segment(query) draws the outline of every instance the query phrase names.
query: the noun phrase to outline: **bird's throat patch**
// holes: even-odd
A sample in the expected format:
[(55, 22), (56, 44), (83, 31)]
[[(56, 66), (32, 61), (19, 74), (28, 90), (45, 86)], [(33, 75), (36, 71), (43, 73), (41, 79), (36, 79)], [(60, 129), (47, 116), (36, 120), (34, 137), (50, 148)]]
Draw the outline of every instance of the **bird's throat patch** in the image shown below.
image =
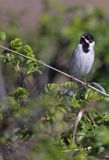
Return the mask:
[(84, 52), (87, 53), (89, 52), (89, 44), (87, 43), (83, 43), (82, 46)]
[(88, 53), (89, 51), (89, 42), (88, 44), (83, 36), (80, 40), (80, 44), (82, 45), (82, 48), (85, 53)]

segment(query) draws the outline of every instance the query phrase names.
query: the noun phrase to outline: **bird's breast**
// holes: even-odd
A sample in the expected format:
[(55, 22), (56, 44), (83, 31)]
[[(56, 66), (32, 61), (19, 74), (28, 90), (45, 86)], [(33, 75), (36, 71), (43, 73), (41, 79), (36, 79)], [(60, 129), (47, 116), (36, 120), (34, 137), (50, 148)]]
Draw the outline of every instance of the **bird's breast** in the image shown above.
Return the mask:
[(94, 51), (93, 49), (91, 50), (87, 53), (83, 52), (84, 51), (80, 48), (76, 50), (75, 51), (72, 57), (71, 71), (72, 75), (77, 76), (75, 77), (79, 78), (83, 77), (89, 73), (92, 67), (94, 60)]

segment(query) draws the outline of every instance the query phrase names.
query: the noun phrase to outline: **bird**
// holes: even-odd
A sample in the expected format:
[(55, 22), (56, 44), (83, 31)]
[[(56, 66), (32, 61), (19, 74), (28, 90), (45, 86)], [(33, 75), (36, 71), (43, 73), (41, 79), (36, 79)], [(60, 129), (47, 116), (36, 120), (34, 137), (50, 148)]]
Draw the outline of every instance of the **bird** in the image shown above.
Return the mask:
[(94, 51), (95, 44), (94, 37), (89, 33), (83, 33), (78, 44), (77, 45), (77, 46), (73, 51), (71, 59), (70, 72), (71, 76), (79, 79), (84, 79), (86, 75), (90, 72), (94, 62), (94, 54), (95, 56)]

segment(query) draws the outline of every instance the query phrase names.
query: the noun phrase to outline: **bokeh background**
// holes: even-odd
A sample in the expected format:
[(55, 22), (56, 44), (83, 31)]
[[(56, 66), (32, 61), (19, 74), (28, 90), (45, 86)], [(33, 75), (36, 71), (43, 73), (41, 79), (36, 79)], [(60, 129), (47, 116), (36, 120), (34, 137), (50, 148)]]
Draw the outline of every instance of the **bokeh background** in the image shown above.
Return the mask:
[[(8, 11), (9, 12), (12, 14), (17, 15), (15, 14), (20, 15), (20, 14), (22, 15), (19, 20), (20, 25), (21, 23), (21, 28), (27, 29), (30, 28), (34, 28), (36, 25), (40, 15), (44, 12), (44, 2), (43, 0), (37, 1), (39, 0), (30, 0), (32, 1), (26, 0), (21, 0), (17, 1), (11, 0), (3, 0), (5, 1), (0, 1), (0, 9), (2, 13), (6, 16)], [(103, 1), (95, 0), (78, 0), (72, 1), (74, 0), (56, 0), (54, 3), (58, 5), (59, 4), (63, 4), (67, 6), (73, 5), (73, 6), (77, 5), (86, 7), (90, 6), (95, 7), (99, 7), (103, 9), (107, 17), (109, 15), (108, 11), (109, 1), (107, 0)], [(1, 22), (5, 23), (5, 19)]]
[[(52, 0), (18, 0), (20, 1), (12, 0), (0, 0), (0, 31), (6, 33), (6, 40), (1, 44), (8, 47), (11, 40), (18, 36), (24, 43), (29, 44), (32, 48), (36, 57), (54, 67), (67, 73), (69, 73), (69, 69), (71, 56), (73, 50), (76, 46), (79, 41), (80, 36), (85, 32), (90, 32), (94, 36), (95, 40), (95, 61), (91, 72), (86, 79), (90, 82), (96, 82), (100, 84), (109, 94), (109, 14), (108, 10), (109, 6), (109, 1), (107, 0), (102, 1), (98, 0)], [(30, 156), (33, 160), (37, 159), (36, 156), (39, 156), (39, 160), (47, 159), (48, 160), (57, 159), (59, 149), (55, 148), (52, 144), (49, 135), (54, 138), (54, 143), (56, 135), (58, 131), (62, 132), (64, 127), (62, 129), (61, 123), (65, 123), (67, 127), (67, 122), (72, 117), (71, 112), (67, 114), (64, 101), (56, 106), (57, 108), (53, 105), (58, 102), (51, 103), (47, 106), (52, 114), (47, 117), (51, 120), (53, 114), (57, 116), (56, 123), (52, 128), (49, 124), (45, 125), (39, 123), (38, 127), (42, 129), (38, 130), (36, 122), (37, 120), (35, 114), (38, 114), (38, 109), (34, 111), (35, 110), (30, 109), (30, 106), (38, 107), (43, 106), (46, 108), (46, 102), (49, 102), (50, 94), (48, 100), (42, 98), (38, 102), (37, 97), (40, 95), (43, 95), (46, 84), (51, 83), (62, 84), (65, 82), (69, 81), (69, 78), (64, 76), (61, 74), (47, 68), (42, 67), (42, 74), (37, 73), (35, 72), (25, 77), (22, 73), (19, 73), (13, 70), (12, 65), (8, 64), (0, 63), (0, 99), (11, 95), (13, 93), (11, 91), (17, 87), (23, 87), (28, 89), (30, 101), (33, 97), (34, 99), (33, 104), (29, 104), (27, 108), (33, 111), (36, 118), (28, 124), (32, 124), (29, 129), (32, 133), (32, 126), (35, 130), (35, 133), (33, 139), (28, 141), (17, 141), (13, 135), (13, 130), (16, 129), (13, 123), (16, 119), (20, 117), (22, 118), (26, 111), (21, 109), (22, 105), (23, 102), (18, 102), (11, 101), (12, 105), (11, 111), (7, 114), (5, 118), (3, 116), (3, 123), (0, 121), (4, 128), (0, 128), (3, 132), (3, 135), (9, 143), (12, 136), (11, 144), (18, 145), (9, 156), (3, 158), (5, 159), (8, 157), (8, 160), (12, 159), (17, 160), (22, 159), (26, 160), (25, 156), (27, 152), (31, 150), (31, 146), (38, 145), (38, 151), (36, 146), (36, 148)], [(108, 105), (101, 103), (99, 110), (100, 113), (109, 112)], [(106, 139), (104, 143), (106, 147), (105, 147), (108, 151), (109, 147), (108, 128), (105, 128)], [(62, 113), (57, 114), (58, 106), (64, 105), (63, 114), (65, 111), (67, 116), (63, 118), (64, 117)], [(108, 113), (106, 116), (100, 115), (99, 118), (95, 116), (97, 120), (102, 117), (107, 119), (106, 124), (107, 126), (109, 123), (109, 118)], [(26, 129), (24, 125), (29, 121), (24, 121), (23, 126), (20, 120), (20, 125), (16, 125), (20, 126), (21, 132)], [(5, 151), (4, 145), (2, 149), (5, 155), (9, 154)], [(23, 155), (19, 158), (18, 154), (22, 151)], [(94, 147), (94, 149), (99, 146), (98, 141)], [(8, 121), (11, 125), (11, 129), (7, 127), (8, 125)], [(55, 92), (56, 85), (52, 86)], [(14, 109), (13, 105), (20, 108)], [(20, 107), (15, 104), (21, 103)], [(21, 92), (23, 96), (26, 93)], [(49, 108), (53, 106), (53, 110)], [(13, 153), (17, 153), (17, 159), (15, 154)], [(23, 105), (26, 106), (26, 101)], [(54, 134), (51, 130), (54, 129)], [(101, 151), (104, 148), (100, 147)], [(97, 150), (94, 150), (95, 155)], [(50, 121), (50, 125), (52, 125), (52, 122)], [(29, 132), (30, 136), (33, 134)], [(42, 119), (46, 119), (44, 116)], [(12, 129), (12, 135), (10, 134)], [(86, 121), (88, 125), (88, 121), (86, 120)], [(48, 91), (46, 87), (46, 91)], [(44, 157), (46, 154), (46, 158)]]

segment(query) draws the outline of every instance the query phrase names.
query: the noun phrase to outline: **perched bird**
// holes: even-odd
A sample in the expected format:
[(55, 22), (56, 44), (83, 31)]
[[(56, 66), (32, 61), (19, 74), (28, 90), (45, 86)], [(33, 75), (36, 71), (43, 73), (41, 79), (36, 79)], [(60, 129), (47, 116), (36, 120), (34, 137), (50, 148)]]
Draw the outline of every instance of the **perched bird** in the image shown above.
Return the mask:
[(74, 49), (71, 60), (70, 73), (72, 76), (72, 77), (74, 76), (76, 78), (83, 79), (90, 71), (92, 67), (94, 60), (94, 48), (95, 44), (94, 39), (92, 35), (88, 33), (84, 33), (80, 38), (80, 41), (76, 48)]

